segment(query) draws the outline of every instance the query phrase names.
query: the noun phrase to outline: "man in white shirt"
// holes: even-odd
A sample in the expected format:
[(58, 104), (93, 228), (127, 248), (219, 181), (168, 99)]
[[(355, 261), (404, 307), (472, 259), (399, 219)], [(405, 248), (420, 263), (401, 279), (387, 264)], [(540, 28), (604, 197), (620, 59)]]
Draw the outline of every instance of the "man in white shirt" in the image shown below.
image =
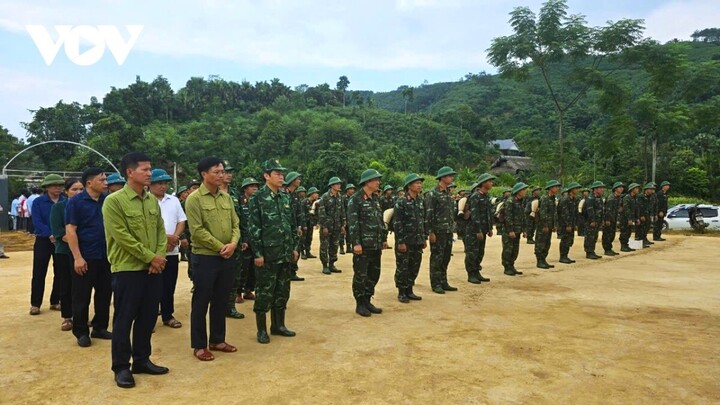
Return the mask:
[(168, 240), (166, 257), (167, 263), (162, 273), (163, 283), (163, 289), (160, 304), (160, 309), (163, 325), (173, 328), (179, 328), (183, 325), (174, 318), (174, 295), (178, 277), (180, 236), (184, 231), (187, 218), (177, 197), (167, 194), (168, 187), (172, 178), (164, 169), (153, 169), (152, 173), (150, 191), (158, 200)]
[(18, 210), (20, 202), (19, 197), (15, 197), (12, 201), (11, 205), (10, 214), (12, 221), (12, 230), (18, 230)]

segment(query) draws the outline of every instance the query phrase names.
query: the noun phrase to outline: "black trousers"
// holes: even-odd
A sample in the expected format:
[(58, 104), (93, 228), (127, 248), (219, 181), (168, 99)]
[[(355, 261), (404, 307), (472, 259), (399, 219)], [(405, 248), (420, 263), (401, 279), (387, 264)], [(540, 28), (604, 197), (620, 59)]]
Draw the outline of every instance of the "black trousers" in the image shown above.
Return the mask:
[(237, 292), (238, 294), (251, 292), (255, 290), (256, 280), (256, 276), (254, 264), (254, 256), (252, 251), (249, 247), (247, 250), (242, 252), (241, 261), (242, 259), (241, 268), (241, 276), (240, 287)]
[(88, 321), (89, 315), (89, 307), (92, 291), (94, 288), (94, 316), (91, 322), (93, 329), (100, 330), (107, 330), (109, 323), (109, 310), (112, 293), (110, 265), (105, 258), (101, 260), (86, 260), (88, 269), (84, 275), (80, 276), (73, 269), (72, 274), (72, 300), (73, 334), (78, 338), (84, 335), (89, 335)]
[(168, 255), (166, 258), (167, 262), (163, 271), (161, 274), (162, 282), (162, 292), (160, 300), (160, 310), (163, 322), (167, 321), (173, 318), (174, 308), (174, 295), (177, 283), (179, 268), (179, 255)]
[(61, 314), (62, 318), (72, 318), (72, 276), (74, 264), (72, 255), (69, 254), (55, 253), (55, 260), (57, 260), (57, 270), (56, 279), (59, 279), (59, 293), (61, 305)]
[(33, 268), (31, 286), (31, 306), (40, 307), (43, 300), (45, 288), (45, 281), (49, 264), (51, 257), (53, 260), (53, 272), (54, 276), (53, 283), (53, 287), (50, 296), (50, 305), (58, 304), (60, 301), (58, 273), (58, 264), (56, 256), (54, 252), (55, 248), (49, 237), (44, 237), (36, 236), (33, 248)]
[[(112, 286), (114, 294), (114, 306), (113, 333), (111, 353), (112, 359), (112, 370), (116, 372), (130, 368), (130, 357), (137, 364), (143, 364), (147, 362), (151, 354), (151, 336), (157, 320), (157, 309), (163, 289), (163, 274), (150, 274), (146, 269), (137, 271), (125, 271), (117, 272), (112, 275)], [(132, 329), (132, 342), (130, 336)]]
[[(225, 316), (227, 300), (233, 286), (235, 258), (226, 259), (216, 256), (193, 254), (193, 277), (194, 289), (191, 307), (191, 347), (195, 349), (207, 348), (208, 343), (217, 344), (225, 342), (226, 326)], [(206, 319), (209, 307), (209, 321), (210, 333), (208, 338)]]

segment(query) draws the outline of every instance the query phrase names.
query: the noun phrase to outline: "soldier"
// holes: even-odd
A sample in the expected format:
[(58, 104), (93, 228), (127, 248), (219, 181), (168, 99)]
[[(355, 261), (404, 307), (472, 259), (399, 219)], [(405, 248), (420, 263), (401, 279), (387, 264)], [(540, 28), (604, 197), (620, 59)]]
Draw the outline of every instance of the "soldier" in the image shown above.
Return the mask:
[(649, 224), (651, 220), (652, 208), (651, 195), (654, 189), (653, 183), (647, 183), (643, 188), (643, 193), (638, 195), (637, 200), (638, 223), (636, 227), (635, 239), (643, 241), (643, 248), (650, 247), (651, 244), (647, 240), (647, 235), (649, 228)]
[(124, 178), (118, 173), (112, 173), (107, 176), (108, 194), (111, 194), (123, 188), (126, 182)]
[(532, 187), (532, 195), (525, 199), (525, 211), (527, 218), (526, 224), (527, 228), (526, 230), (527, 234), (527, 244), (535, 244), (536, 225), (534, 215), (530, 215), (533, 211), (533, 203), (537, 200), (536, 206), (539, 202), (541, 187)]
[(356, 313), (364, 317), (382, 313), (382, 309), (374, 306), (371, 301), (375, 291), (375, 287), (380, 278), (382, 249), (387, 249), (387, 232), (384, 225), (382, 212), (378, 198), (373, 196), (375, 191), (379, 189), (381, 174), (373, 169), (367, 169), (362, 173), (359, 184), (362, 189), (351, 197), (348, 207), (348, 223), (351, 243), (353, 247), (353, 269), (354, 273), (352, 287), (354, 297), (356, 301)]
[[(302, 175), (297, 172), (291, 171), (285, 177), (285, 190), (289, 195), (293, 212), (295, 216), (295, 222), (297, 225), (298, 241), (299, 244), (302, 236), (302, 225), (305, 221), (300, 196), (297, 194), (302, 180)], [(305, 279), (297, 275), (298, 267), (297, 262), (290, 262), (291, 281), (304, 281)], [(298, 244), (295, 248), (296, 251), (300, 251), (302, 247)]]
[(501, 210), (504, 214), (504, 203), (510, 198), (511, 194), (511, 189), (504, 189), (500, 198), (495, 199), (494, 207), (495, 211), (494, 213), (496, 225), (496, 230), (498, 235), (503, 235), (504, 215), (500, 216)]
[(260, 344), (270, 343), (266, 325), (266, 313), (271, 309), (271, 334), (292, 337), (297, 334), (285, 327), (285, 313), (290, 294), (290, 263), (295, 262), (299, 259), (298, 249), (300, 236), (297, 231), (296, 217), (288, 194), (279, 191), (284, 181), (285, 168), (276, 160), (266, 160), (262, 166), (265, 185), (250, 197), (249, 206), (250, 215), (249, 222), (251, 246), (254, 252), (257, 284), (254, 311), (256, 315), (257, 339)]
[(489, 192), (492, 188), (496, 177), (488, 173), (483, 173), (478, 179), (476, 183), (477, 187), (473, 187), (473, 192), (469, 199), (469, 210), (463, 215), (469, 219), (464, 239), (465, 249), (465, 267), (468, 274), (468, 282), (475, 284), (491, 281), (481, 275), (482, 266), (481, 264), (484, 257), (487, 238), (493, 236), (493, 208), (490, 201)]
[(241, 237), (240, 241), (241, 259), (241, 274), (239, 287), (236, 291), (237, 297), (237, 302), (241, 303), (245, 300), (254, 300), (255, 280), (254, 257), (252, 248), (250, 243), (249, 214), (249, 198), (259, 189), (259, 182), (253, 178), (244, 178), (241, 184), (240, 208), (240, 231)]
[(647, 230), (646, 236), (645, 238), (645, 242), (651, 245), (655, 243), (647, 238), (647, 233), (650, 233), (651, 228), (653, 228), (653, 235), (654, 233), (654, 226), (657, 220), (658, 206), (658, 202), (656, 192), (657, 184), (654, 182), (649, 182), (652, 186), (652, 190), (649, 197), (650, 201), (650, 221), (646, 224)]
[(314, 228), (317, 224), (317, 216), (315, 212), (314, 206), (317, 202), (319, 196), (318, 189), (311, 186), (307, 193), (308, 197), (303, 200), (304, 217), (306, 222), (302, 239), (303, 239), (303, 245), (301, 255), (301, 259), (305, 260), (308, 259), (316, 258), (316, 256), (312, 255), (310, 251), (312, 244)]
[(506, 232), (502, 235), (502, 264), (504, 268), (504, 274), (509, 276), (522, 275), (523, 273), (517, 270), (514, 265), (519, 253), (520, 238), (521, 234), (526, 237), (524, 230), (525, 217), (522, 205), (522, 200), (525, 196), (529, 186), (524, 183), (520, 182), (515, 184), (511, 191), (511, 197), (504, 203), (505, 229)]
[(450, 187), (457, 173), (451, 168), (446, 166), (439, 169), (436, 176), (439, 184), (433, 189), (425, 194), (425, 226), (428, 233), (431, 250), (430, 263), (430, 282), (433, 292), (443, 294), (447, 291), (457, 291), (457, 288), (450, 286), (447, 279), (447, 270), (450, 259), (452, 246), (452, 234), (454, 227), (454, 207)]
[(668, 209), (668, 195), (671, 184), (667, 181), (663, 181), (660, 186), (662, 188), (656, 193), (657, 205), (657, 217), (656, 221), (654, 225), (653, 234), (653, 241), (666, 241), (662, 236), (662, 230), (664, 223), (664, 219)]
[(546, 183), (545, 189), (548, 193), (540, 198), (536, 215), (537, 221), (537, 234), (535, 242), (535, 253), (537, 261), (537, 267), (543, 269), (554, 268), (554, 265), (550, 265), (546, 260), (551, 245), (552, 235), (556, 230), (557, 224), (557, 194), (560, 189), (560, 183), (556, 180), (551, 180)]
[(560, 240), (559, 251), (560, 249), (560, 263), (569, 264), (577, 262), (569, 258), (569, 251), (574, 242), (574, 236), (577, 214), (577, 206), (578, 202), (576, 197), (581, 185), (576, 182), (572, 182), (566, 187), (567, 195), (560, 200), (558, 207), (558, 220), (557, 233)]
[(633, 229), (638, 224), (637, 211), (637, 200), (636, 198), (640, 188), (640, 185), (636, 183), (631, 183), (628, 187), (628, 192), (622, 199), (622, 206), (620, 210), (620, 232), (621, 252), (631, 252), (636, 250), (629, 247), (629, 239)]
[(622, 195), (625, 185), (621, 182), (615, 182), (612, 187), (612, 192), (605, 202), (605, 208), (602, 241), (605, 256), (615, 256), (619, 254), (612, 249), (615, 238), (620, 210), (622, 206)]
[(590, 188), (581, 188), (582, 195), (578, 200), (578, 211), (577, 220), (578, 236), (585, 237), (585, 233), (587, 226), (586, 227), (585, 210), (585, 202), (590, 193)]
[(342, 181), (337, 177), (332, 177), (328, 183), (329, 190), (321, 197), (317, 208), (319, 225), (321, 230), (320, 235), (321, 244), (320, 251), (320, 256), (323, 267), (323, 274), (339, 273), (342, 271), (337, 269), (334, 264), (337, 260), (338, 243), (340, 240), (340, 235), (345, 235), (345, 211), (342, 202), (342, 198), (339, 192), (341, 188)]
[(586, 253), (586, 258), (594, 260), (601, 259), (601, 257), (595, 253), (595, 248), (598, 237), (599, 230), (603, 223), (604, 211), (603, 194), (605, 190), (605, 185), (600, 181), (596, 181), (591, 184), (590, 188), (592, 192), (585, 202), (585, 214), (587, 226), (584, 244), (584, 249)]
[(424, 226), (424, 204), (421, 194), (424, 179), (415, 173), (410, 173), (404, 180), (403, 188), (408, 192), (402, 199), (398, 198), (395, 203), (393, 219), (396, 238), (395, 256), (396, 262), (395, 283), (398, 290), (398, 300), (402, 303), (407, 303), (411, 300), (422, 300), (413, 291), (413, 286), (418, 274), (422, 259), (423, 250), (427, 247), (427, 236)]
[[(345, 187), (345, 193), (343, 196), (343, 205), (345, 212), (345, 223), (347, 223), (347, 209), (349, 200), (356, 191), (356, 187), (352, 183), (348, 183)], [(340, 252), (342, 255), (346, 251), (351, 254), (352, 251), (352, 247), (349, 242), (349, 237), (347, 232), (345, 232), (345, 235), (341, 235), (341, 239), (338, 243), (340, 247)]]
[[(245, 315), (236, 310), (237, 291), (241, 283), (242, 261), (242, 254), (241, 249), (235, 249), (233, 259), (234, 266), (233, 269), (233, 284), (228, 296), (226, 312), (226, 317), (237, 319), (244, 319)], [(223, 181), (219, 188), (230, 196), (233, 204), (234, 209), (238, 218), (241, 216), (240, 197), (234, 188), (231, 187), (233, 178), (234, 168), (230, 165), (228, 161), (223, 161), (224, 172)]]
[(395, 198), (393, 197), (394, 187), (391, 185), (386, 185), (383, 189), (383, 195), (381, 199), (380, 198), (381, 209), (383, 212), (394, 207), (395, 203)]
[[(463, 241), (464, 251), (467, 251), (467, 247), (465, 243), (465, 238), (468, 225), (470, 212), (469, 197), (465, 191), (465, 189), (458, 193), (458, 197), (455, 201), (455, 221), (456, 225), (455, 230), (459, 239)], [(478, 185), (474, 183), (472, 192), (474, 192)], [(459, 197), (462, 193), (463, 197)], [(465, 217), (467, 214), (467, 220)]]

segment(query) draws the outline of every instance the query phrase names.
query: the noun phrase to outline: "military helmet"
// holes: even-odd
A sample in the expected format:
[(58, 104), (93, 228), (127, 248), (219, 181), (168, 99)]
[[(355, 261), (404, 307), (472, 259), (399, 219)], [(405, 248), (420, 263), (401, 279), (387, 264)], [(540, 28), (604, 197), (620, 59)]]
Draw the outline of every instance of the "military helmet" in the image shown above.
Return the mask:
[(175, 194), (177, 196), (178, 196), (183, 193), (183, 192), (188, 190), (189, 189), (185, 186), (180, 186), (177, 190)]
[(512, 193), (512, 189), (511, 188), (507, 188), (503, 190), (503, 194), (506, 193)]
[(111, 174), (107, 176), (107, 183), (108, 185), (119, 184), (124, 184), (126, 183), (125, 178), (121, 177), (119, 173), (111, 173)]
[(420, 182), (424, 181), (424, 178), (420, 177), (418, 174), (414, 173), (409, 173), (405, 178), (403, 182), (403, 188), (405, 188), (414, 182), (419, 180)]
[(602, 182), (598, 180), (596, 180), (591, 184), (589, 188), (594, 190), (594, 189), (598, 188), (602, 188), (605, 187), (605, 184)]
[(628, 187), (627, 191), (629, 192), (630, 191), (636, 188), (640, 188), (641, 187), (640, 184), (636, 183), (631, 183)]
[(188, 188), (192, 188), (191, 187), (196, 185), (199, 186), (203, 183), (202, 182), (196, 179), (192, 179), (188, 186)]
[(330, 178), (327, 185), (329, 187), (335, 184), (339, 184), (343, 182), (342, 181), (339, 177), (335, 176), (334, 176)]
[(229, 162), (230, 161), (224, 160), (223, 163), (223, 167), (225, 172), (230, 172), (234, 171), (234, 167), (231, 166)]
[(263, 173), (268, 173), (274, 171), (279, 171), (283, 172), (287, 171), (287, 169), (281, 165), (279, 161), (276, 159), (269, 159), (264, 162), (261, 166)]
[(542, 191), (542, 187), (538, 186), (534, 186), (532, 189), (532, 192), (538, 191)]
[(310, 187), (307, 192), (308, 196), (309, 195), (316, 193), (319, 193), (319, 190), (315, 187)]
[(368, 169), (362, 172), (359, 183), (361, 186), (366, 183), (366, 182), (374, 179), (381, 178), (382, 176), (377, 170), (373, 169)]
[(565, 190), (569, 192), (571, 190), (576, 189), (580, 189), (582, 186), (577, 182), (572, 182), (567, 185)]
[(511, 191), (511, 193), (513, 196), (517, 194), (519, 192), (524, 189), (526, 189), (530, 186), (522, 182), (517, 182), (513, 187)]
[(297, 193), (304, 192), (308, 191), (302, 186), (299, 186), (295, 191)]
[(444, 166), (438, 170), (437, 174), (435, 178), (439, 179), (445, 176), (451, 175), (455, 175), (457, 174), (452, 168), (448, 166)]
[(158, 169), (153, 169), (151, 173), (151, 183), (164, 182), (168, 182), (173, 180), (171, 176), (163, 169), (157, 168)]
[(621, 182), (615, 182), (612, 187), (612, 189), (613, 191), (620, 187), (625, 187), (625, 184)]
[(560, 186), (561, 186), (560, 182), (559, 182), (556, 180), (551, 180), (547, 182), (545, 187), (543, 188), (546, 190), (547, 190), (553, 187)]
[(353, 183), (348, 183), (345, 187), (345, 191), (352, 189), (356, 189), (356, 188)]
[(48, 174), (43, 180), (41, 184), (41, 187), (46, 187), (52, 185), (64, 185), (64, 180), (61, 175), (55, 174)]
[(290, 171), (292, 172), (287, 173), (284, 178), (284, 184), (287, 185), (288, 185), (298, 178), (302, 176), (302, 175), (297, 172), (294, 171)]
[(496, 179), (496, 177), (489, 173), (482, 173), (478, 178), (476, 183), (479, 184), (481, 184), (487, 181)]
[(383, 189), (383, 192), (385, 192), (389, 190), (394, 190), (394, 187), (393, 186), (388, 184), (389, 185), (385, 185)]
[(652, 182), (648, 182), (643, 188), (643, 190), (650, 189), (655, 189), (655, 184)]
[(659, 185), (662, 187), (666, 185), (670, 186), (672, 184), (668, 181), (664, 181)]
[(243, 189), (247, 187), (247, 186), (254, 185), (259, 186), (260, 184), (256, 179), (249, 177), (244, 179), (243, 180), (241, 184), (241, 189)]

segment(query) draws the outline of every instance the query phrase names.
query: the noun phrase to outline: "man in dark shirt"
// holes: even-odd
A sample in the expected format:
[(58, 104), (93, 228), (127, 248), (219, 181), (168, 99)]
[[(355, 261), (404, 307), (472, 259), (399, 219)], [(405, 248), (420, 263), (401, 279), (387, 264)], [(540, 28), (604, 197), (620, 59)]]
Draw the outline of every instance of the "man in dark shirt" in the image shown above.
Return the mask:
[(671, 184), (667, 181), (663, 181), (661, 184), (661, 189), (656, 193), (657, 205), (657, 212), (656, 219), (653, 230), (653, 241), (666, 241), (662, 236), (662, 230), (664, 223), (664, 219), (668, 209), (668, 195)]

